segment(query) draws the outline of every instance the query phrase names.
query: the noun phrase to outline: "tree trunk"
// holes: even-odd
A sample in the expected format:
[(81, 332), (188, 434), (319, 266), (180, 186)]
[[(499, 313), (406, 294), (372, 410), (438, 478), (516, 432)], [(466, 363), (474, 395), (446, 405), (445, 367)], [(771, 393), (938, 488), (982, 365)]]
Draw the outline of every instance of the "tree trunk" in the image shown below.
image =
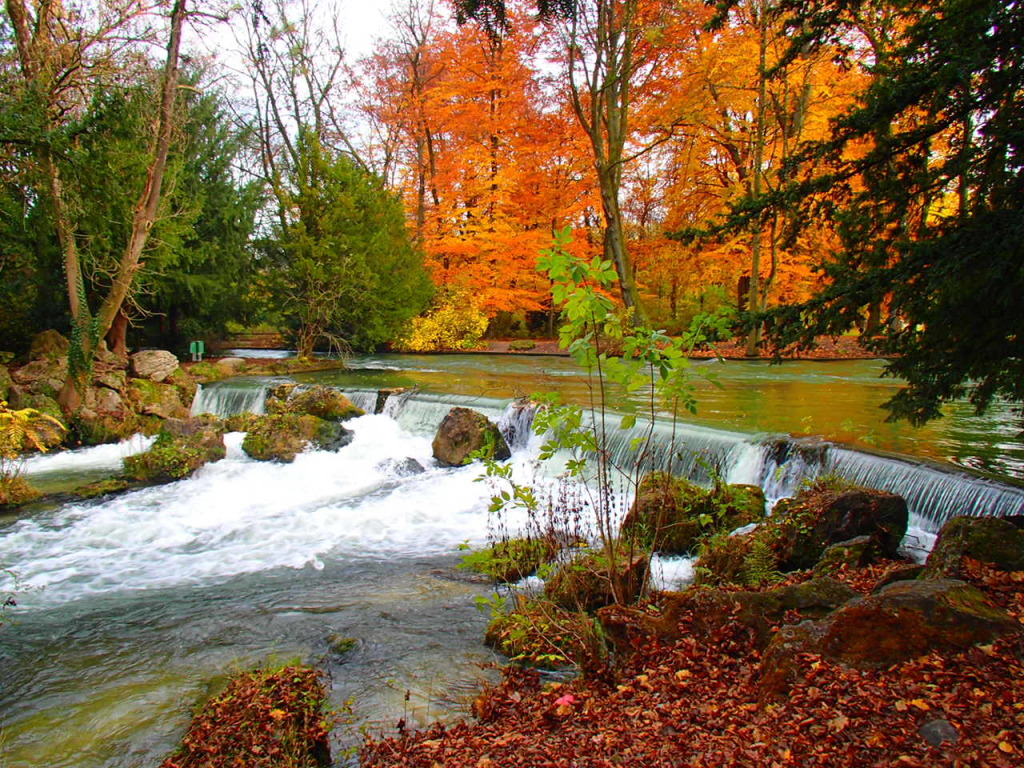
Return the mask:
[(120, 357), (127, 357), (128, 353), (126, 341), (127, 332), (129, 325), (129, 320), (122, 307), (116, 316), (106, 336), (106, 342), (109, 349), (112, 353)]

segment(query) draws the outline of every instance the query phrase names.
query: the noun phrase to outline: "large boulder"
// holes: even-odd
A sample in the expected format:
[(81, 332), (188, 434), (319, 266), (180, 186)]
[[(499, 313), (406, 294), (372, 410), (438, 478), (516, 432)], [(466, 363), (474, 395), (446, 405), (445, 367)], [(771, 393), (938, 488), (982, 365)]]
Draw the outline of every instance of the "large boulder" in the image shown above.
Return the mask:
[(188, 418), (190, 409), (182, 401), (179, 388), (172, 384), (159, 383), (146, 379), (136, 378), (130, 380), (127, 395), (127, 399), (136, 413), (154, 416), (164, 419), (173, 418)]
[(799, 655), (816, 654), (856, 668), (882, 668), (934, 652), (958, 652), (977, 644), (986, 644), (1005, 634), (1022, 632), (1021, 626), (1004, 611), (988, 603), (980, 591), (962, 581), (946, 579), (927, 579), (892, 583), (872, 595), (850, 601), (823, 619), (782, 628), (774, 637), (762, 661), (762, 692), (769, 697), (784, 692), (799, 672)]
[(972, 559), (996, 570), (1009, 571), (1024, 571), (1024, 532), (1008, 520), (991, 517), (956, 517), (948, 521), (942, 528), (926, 563), (924, 577), (959, 577), (965, 575), (967, 562)]
[(432, 443), (433, 455), (442, 466), (461, 466), (470, 462), (470, 455), (486, 446), (491, 446), (491, 457), (497, 460), (504, 460), (510, 458), (511, 452), (508, 445), (497, 426), (482, 414), (467, 408), (457, 407), (451, 409), (440, 425)]
[(223, 439), (223, 428), (216, 422), (197, 419), (189, 420), (168, 419), (150, 450), (123, 459), (125, 474), (133, 480), (145, 482), (163, 482), (187, 477), (206, 464), (224, 458), (226, 451)]
[(906, 532), (909, 517), (906, 503), (901, 497), (885, 492), (860, 488), (847, 489), (813, 488), (802, 492), (774, 511), (773, 524), (778, 540), (775, 550), (783, 570), (811, 568), (817, 563), (829, 546), (864, 535), (868, 535), (882, 557), (897, 558), (899, 547)]
[(308, 414), (277, 413), (263, 415), (254, 420), (247, 433), (242, 445), (243, 451), (252, 458), (263, 461), (292, 462), (296, 456), (310, 446), (320, 450), (338, 450), (351, 442), (355, 435), (339, 423), (325, 420)]
[(340, 422), (366, 414), (363, 410), (353, 405), (349, 399), (337, 389), (321, 386), (317, 386), (306, 389), (302, 389), (294, 392), (288, 401), (288, 407), (291, 412), (302, 414), (308, 414), (324, 420)]
[(643, 478), (638, 487), (635, 501), (622, 523), (622, 534), (636, 541), (643, 547), (668, 554), (687, 554), (696, 549), (701, 537), (721, 531), (730, 531), (763, 519), (765, 515), (765, 496), (759, 487), (747, 485), (717, 486), (708, 490), (664, 472), (653, 472)]
[(164, 350), (144, 350), (133, 354), (130, 358), (130, 369), (133, 376), (137, 378), (149, 380), (155, 382), (162, 382), (177, 370), (179, 366), (178, 358), (171, 352)]
[(49, 360), (53, 361), (67, 356), (71, 343), (56, 330), (50, 329), (37, 334), (33, 339), (30, 346), (29, 355), (29, 360)]
[(900, 497), (884, 492), (858, 488), (838, 489), (825, 484), (802, 490), (795, 498), (780, 500), (771, 516), (754, 530), (739, 536), (715, 537), (701, 544), (699, 581), (712, 584), (755, 584), (761, 582), (760, 576), (811, 568), (817, 565), (831, 546), (842, 544), (845, 551), (832, 550), (822, 570), (826, 572), (840, 566), (845, 557), (863, 564), (877, 557), (896, 558), (909, 519), (905, 501)]
[(67, 357), (51, 359), (47, 358), (33, 360), (25, 365), (13, 371), (12, 376), (14, 382), (32, 394), (41, 394), (53, 397), (60, 391), (67, 376)]

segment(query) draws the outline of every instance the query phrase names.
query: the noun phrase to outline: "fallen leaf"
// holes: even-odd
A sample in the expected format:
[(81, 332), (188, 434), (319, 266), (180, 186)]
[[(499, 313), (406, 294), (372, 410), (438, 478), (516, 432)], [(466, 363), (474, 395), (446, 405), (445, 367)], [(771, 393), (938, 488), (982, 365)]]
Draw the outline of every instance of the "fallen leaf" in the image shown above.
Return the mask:
[(849, 719), (844, 715), (841, 714), (830, 720), (828, 723), (829, 730), (834, 733), (838, 733), (845, 729), (849, 723)]

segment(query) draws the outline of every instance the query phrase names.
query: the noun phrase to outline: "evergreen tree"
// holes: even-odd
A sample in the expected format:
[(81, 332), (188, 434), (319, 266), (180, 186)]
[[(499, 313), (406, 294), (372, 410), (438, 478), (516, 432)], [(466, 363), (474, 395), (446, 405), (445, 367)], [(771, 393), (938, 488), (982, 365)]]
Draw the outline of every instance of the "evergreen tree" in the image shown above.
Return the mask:
[(829, 286), (812, 300), (774, 312), (774, 336), (779, 343), (811, 343), (815, 335), (840, 333), (861, 321), (865, 307), (884, 306), (890, 320), (864, 342), (880, 355), (895, 356), (885, 371), (909, 382), (887, 405), (893, 416), (920, 423), (939, 416), (942, 402), (966, 396), (982, 411), (996, 396), (1024, 402), (1024, 128), (1024, 62), (1020, 53), (1024, 33), (1024, 6), (999, 0), (891, 0), (883, 4), (865, 0), (819, 0), (809, 3), (788, 2), (794, 33), (794, 53), (818, 45), (846, 46), (851, 59), (865, 52), (856, 44), (865, 16), (883, 6), (890, 29), (902, 30), (890, 55), (866, 62), (874, 77), (859, 106), (834, 123), (831, 139), (808, 147), (799, 159), (814, 169), (805, 178), (752, 209), (737, 212), (740, 219), (760, 215), (772, 205), (799, 205), (805, 221), (827, 218), (836, 224), (845, 246), (841, 254), (824, 265)]
[(268, 289), (284, 323), (293, 331), (300, 356), (310, 356), (317, 345), (326, 345), (342, 351), (375, 349), (398, 335), (410, 319), (426, 308), (432, 288), (422, 264), (422, 255), (410, 240), (400, 200), (384, 188), (382, 182), (341, 152), (333, 156), (310, 131), (301, 131), (296, 143), (298, 162), (290, 171), (289, 188), (280, 201), (288, 216), (262, 248), (267, 264)]

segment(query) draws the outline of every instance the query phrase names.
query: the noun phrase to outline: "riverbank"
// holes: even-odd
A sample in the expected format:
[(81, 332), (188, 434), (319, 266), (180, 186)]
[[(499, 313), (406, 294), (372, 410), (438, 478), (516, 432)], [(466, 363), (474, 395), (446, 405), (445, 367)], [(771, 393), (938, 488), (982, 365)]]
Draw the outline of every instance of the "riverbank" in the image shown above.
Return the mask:
[[(749, 629), (733, 619), (708, 633), (700, 615), (690, 610), (679, 617), (677, 642), (635, 638), (632, 650), (622, 665), (602, 678), (543, 685), (535, 671), (507, 668), (503, 682), (475, 699), (475, 720), (366, 742), (362, 755), (362, 768), (432, 768), (436, 766), (476, 766), (480, 768), (707, 766), (764, 768), (790, 766), (987, 766), (1007, 768), (1020, 765), (1024, 719), (1024, 645), (1019, 634), (958, 653), (938, 652), (885, 668), (857, 670), (816, 655), (800, 654), (796, 681), (784, 697), (771, 697), (759, 683), (762, 656)], [(1017, 621), (1024, 622), (1023, 574), (980, 571), (970, 580)], [(884, 573), (884, 566), (844, 571), (837, 577), (865, 595)], [(657, 597), (646, 610), (653, 617), (660, 615)]]
[[(843, 336), (834, 338), (822, 337), (817, 340), (815, 349), (784, 354), (784, 359), (821, 360), (841, 360), (874, 359), (878, 356), (870, 352), (861, 345), (857, 337)], [(565, 356), (569, 353), (560, 347), (557, 340), (541, 339), (528, 341), (520, 340), (487, 340), (486, 347), (472, 352), (498, 354), (515, 354)], [(692, 350), (690, 356), (697, 359), (708, 359), (718, 357), (731, 360), (773, 359), (773, 355), (766, 352), (754, 357), (747, 356), (743, 340), (732, 340), (725, 342), (715, 342), (705, 349)]]

